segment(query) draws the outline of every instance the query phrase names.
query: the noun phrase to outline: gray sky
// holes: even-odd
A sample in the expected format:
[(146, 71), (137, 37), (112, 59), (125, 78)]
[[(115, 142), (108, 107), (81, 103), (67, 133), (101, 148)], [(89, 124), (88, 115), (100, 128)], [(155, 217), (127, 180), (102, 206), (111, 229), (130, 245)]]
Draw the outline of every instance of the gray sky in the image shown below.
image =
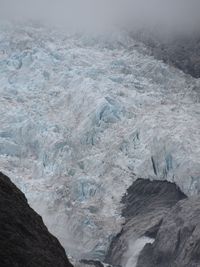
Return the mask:
[(135, 28), (144, 26), (153, 27), (156, 25), (162, 26), (166, 26), (171, 29), (183, 29), (188, 32), (194, 25), (199, 25), (200, 15), (199, 17), (200, 5), (200, 0), (0, 0), (0, 14), (1, 18), (6, 17), (21, 19), (24, 18), (35, 19), (39, 19), (49, 23), (58, 23), (70, 27), (77, 27), (81, 26), (86, 27), (109, 27), (115, 25), (124, 25)]

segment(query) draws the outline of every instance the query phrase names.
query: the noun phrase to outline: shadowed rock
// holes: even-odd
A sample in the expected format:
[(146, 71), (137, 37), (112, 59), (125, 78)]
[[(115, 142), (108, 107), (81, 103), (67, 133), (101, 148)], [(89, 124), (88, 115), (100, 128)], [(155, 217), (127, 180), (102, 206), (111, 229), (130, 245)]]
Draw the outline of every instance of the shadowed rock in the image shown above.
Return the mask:
[(0, 266), (3, 267), (73, 267), (68, 260), (64, 250), (56, 238), (49, 233), (41, 218), (34, 210), (30, 208), (24, 195), (10, 180), (10, 179), (1, 173), (0, 174)]
[(178, 202), (165, 217), (159, 230), (154, 243), (152, 244), (147, 244), (142, 251), (139, 257), (137, 267), (200, 267), (200, 198), (196, 197)]
[(186, 197), (175, 184), (165, 181), (152, 181), (145, 179), (137, 179), (127, 191), (127, 193), (122, 200), (124, 207), (122, 214), (125, 218), (125, 223), (122, 228), (122, 230), (113, 240), (107, 253), (106, 262), (115, 266), (119, 265), (124, 266), (135, 266), (139, 252), (147, 242), (153, 242), (152, 238), (155, 238), (164, 217), (169, 210), (180, 200), (186, 198)]
[(195, 34), (178, 36), (166, 39), (162, 38), (159, 38), (156, 34), (144, 32), (139, 32), (141, 33), (137, 33), (137, 39), (145, 43), (150, 50), (152, 55), (156, 58), (162, 60), (166, 63), (175, 67), (192, 76), (196, 78), (200, 78), (200, 38), (199, 34)]

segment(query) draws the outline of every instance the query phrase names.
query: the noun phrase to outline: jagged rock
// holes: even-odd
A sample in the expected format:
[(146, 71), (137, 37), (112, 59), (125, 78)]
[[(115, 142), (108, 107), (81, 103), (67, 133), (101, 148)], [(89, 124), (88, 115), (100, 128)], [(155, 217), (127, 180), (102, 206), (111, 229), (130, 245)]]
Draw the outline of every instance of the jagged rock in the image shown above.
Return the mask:
[(127, 191), (127, 193), (122, 200), (124, 207), (122, 214), (125, 218), (125, 223), (122, 228), (122, 230), (113, 240), (107, 254), (105, 261), (106, 262), (115, 266), (117, 265), (126, 266), (135, 266), (139, 252), (147, 242), (153, 242), (153, 238), (155, 238), (163, 218), (172, 206), (173, 206), (180, 200), (186, 198), (186, 197), (175, 184), (165, 181), (152, 181), (144, 179), (137, 179)]
[(41, 218), (34, 210), (30, 208), (24, 195), (10, 180), (8, 177), (1, 173), (0, 174), (0, 266), (3, 267), (73, 267), (68, 260), (64, 250), (56, 238), (49, 233)]
[(137, 267), (200, 267), (200, 197), (193, 198), (186, 200), (181, 201), (177, 203), (165, 217), (159, 230), (154, 243), (152, 244), (147, 244), (142, 251), (139, 257)]
[(166, 63), (171, 65), (196, 78), (200, 78), (200, 38), (199, 34), (190, 34), (186, 35), (186, 34), (179, 36), (173, 36), (170, 38), (160, 38), (156, 34), (144, 32), (140, 32), (137, 36), (137, 38), (145, 43), (150, 50), (152, 55), (159, 59), (163, 60)]

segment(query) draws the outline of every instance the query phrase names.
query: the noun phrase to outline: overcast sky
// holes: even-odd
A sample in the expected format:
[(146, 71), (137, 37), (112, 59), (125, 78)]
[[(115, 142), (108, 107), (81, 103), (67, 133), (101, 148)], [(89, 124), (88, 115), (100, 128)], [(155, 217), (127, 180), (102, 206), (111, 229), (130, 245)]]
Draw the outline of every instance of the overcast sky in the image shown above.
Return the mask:
[(50, 23), (60, 23), (69, 27), (86, 25), (86, 27), (103, 25), (108, 27), (115, 25), (129, 25), (129, 27), (141, 27), (141, 25), (161, 25), (159, 26), (166, 25), (172, 29), (175, 27), (189, 30), (194, 25), (199, 25), (200, 15), (199, 17), (200, 5), (200, 0), (0, 0), (0, 14), (1, 18), (7, 17), (20, 19), (24, 18), (35, 19), (39, 19)]

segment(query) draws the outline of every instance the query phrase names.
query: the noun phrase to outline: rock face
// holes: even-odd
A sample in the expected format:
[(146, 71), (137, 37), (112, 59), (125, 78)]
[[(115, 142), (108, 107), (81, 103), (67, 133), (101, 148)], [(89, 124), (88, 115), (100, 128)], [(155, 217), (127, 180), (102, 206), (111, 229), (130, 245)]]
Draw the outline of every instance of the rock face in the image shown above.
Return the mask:
[(166, 40), (159, 38), (154, 34), (151, 35), (147, 33), (143, 34), (140, 33), (138, 37), (142, 41), (146, 44), (148, 48), (150, 48), (151, 52), (156, 58), (164, 61), (164, 62), (182, 70), (184, 72), (196, 78), (200, 78), (200, 34), (195, 35), (193, 34), (189, 35), (185, 35), (177, 37), (173, 37)]
[(113, 265), (130, 266), (136, 266), (137, 258), (145, 243), (152, 242), (155, 237), (164, 217), (171, 207), (175, 205), (179, 200), (187, 198), (186, 197), (175, 184), (165, 181), (153, 181), (141, 179), (137, 179), (128, 190), (122, 201), (124, 205), (124, 208), (122, 214), (125, 218), (125, 224), (124, 224), (121, 232), (113, 240), (106, 256), (106, 262)]
[(35, 211), (30, 208), (24, 195), (10, 180), (10, 179), (1, 173), (0, 174), (0, 266), (5, 267), (73, 267), (68, 260), (64, 250), (56, 238), (51, 235), (43, 223), (42, 219)]
[(185, 38), (187, 39), (181, 39), (174, 42), (169, 43), (156, 46), (152, 49), (153, 53), (158, 59), (162, 59), (167, 63), (171, 64), (187, 73), (196, 78), (200, 78), (200, 38), (198, 38), (194, 39), (194, 38), (189, 39)]
[(176, 204), (169, 213), (165, 217), (156, 237), (154, 244), (147, 244), (144, 248), (139, 257), (137, 267), (200, 267), (200, 197), (185, 200), (181, 201)]

